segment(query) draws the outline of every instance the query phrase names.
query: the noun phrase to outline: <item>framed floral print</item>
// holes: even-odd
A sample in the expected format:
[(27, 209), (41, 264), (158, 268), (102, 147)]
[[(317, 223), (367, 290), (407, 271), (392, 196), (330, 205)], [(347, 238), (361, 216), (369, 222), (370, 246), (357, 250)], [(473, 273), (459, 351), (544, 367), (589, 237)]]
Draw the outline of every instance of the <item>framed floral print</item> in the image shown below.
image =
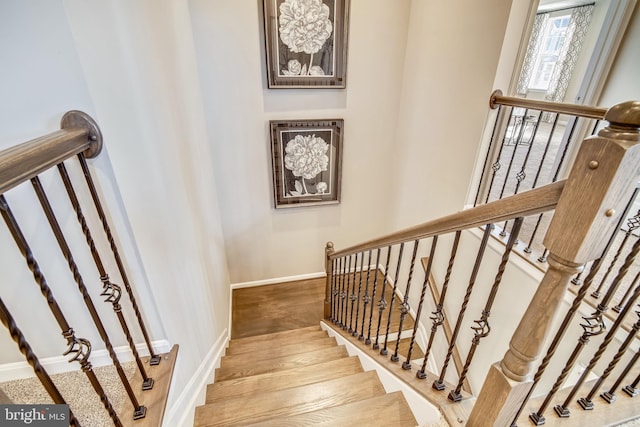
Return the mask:
[(341, 180), (343, 120), (338, 119), (320, 120), (270, 121), (274, 202), (276, 208), (294, 207), (325, 204), (336, 204), (340, 202)]
[(263, 0), (268, 84), (268, 88), (346, 88), (346, 67), (349, 0)]

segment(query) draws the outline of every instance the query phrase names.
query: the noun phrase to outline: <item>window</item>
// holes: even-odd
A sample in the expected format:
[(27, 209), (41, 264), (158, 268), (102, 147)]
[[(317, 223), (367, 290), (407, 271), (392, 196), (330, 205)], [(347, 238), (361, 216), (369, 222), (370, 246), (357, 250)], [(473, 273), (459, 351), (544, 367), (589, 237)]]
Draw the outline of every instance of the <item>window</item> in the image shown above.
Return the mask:
[(559, 59), (565, 42), (570, 20), (570, 14), (551, 18), (547, 21), (542, 35), (541, 48), (537, 51), (531, 76), (527, 85), (528, 89), (547, 91), (551, 83), (553, 74)]

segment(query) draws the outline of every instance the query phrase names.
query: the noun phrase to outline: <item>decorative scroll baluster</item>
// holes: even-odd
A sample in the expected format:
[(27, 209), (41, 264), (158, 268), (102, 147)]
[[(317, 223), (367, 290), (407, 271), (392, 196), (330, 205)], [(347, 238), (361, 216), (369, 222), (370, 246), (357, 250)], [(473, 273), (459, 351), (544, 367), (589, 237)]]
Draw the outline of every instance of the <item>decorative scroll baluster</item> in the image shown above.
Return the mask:
[(160, 363), (161, 357), (154, 352), (147, 329), (144, 322), (125, 268), (119, 253), (118, 247), (113, 236), (92, 177), (83, 153), (79, 153), (77, 156), (95, 207), (102, 224), (103, 228), (111, 249), (117, 266), (138, 323), (150, 355), (149, 364), (153, 366)]
[[(541, 378), (557, 349), (573, 317), (579, 308), (591, 285), (593, 280), (600, 268), (603, 258), (600, 258), (593, 263), (589, 272), (565, 316), (548, 349), (546, 354), (536, 372), (533, 379), (533, 383), (517, 413), (511, 425), (515, 427), (516, 421)], [(565, 378), (556, 382), (538, 411), (529, 415), (529, 419), (536, 425), (542, 425), (546, 421), (543, 414), (552, 398), (563, 382)], [(587, 333), (586, 326), (583, 326), (585, 334)]]
[(62, 312), (31, 250), (4, 196), (0, 194), (0, 212), (14, 240), (25, 260), (28, 267), (47, 302), (49, 307), (67, 342), (68, 348), (63, 355), (74, 354), (74, 357), (69, 361), (78, 361), (81, 367), (114, 423), (115, 427), (121, 427), (122, 424), (97, 378), (88, 359), (91, 351), (91, 345), (88, 340), (81, 338), (76, 338), (73, 330), (70, 326)]
[(640, 382), (640, 374), (639, 374), (632, 383), (628, 385), (623, 388), (623, 391), (631, 397), (635, 397), (638, 395), (638, 391), (637, 387)]
[(340, 288), (338, 309), (337, 324), (342, 327), (344, 318), (343, 317), (343, 310), (344, 302), (346, 297), (346, 293), (344, 291), (344, 284), (346, 273), (345, 275), (346, 263), (346, 258), (341, 256), (340, 261), (340, 269), (341, 273), (340, 282)]
[(494, 302), (511, 252), (516, 241), (523, 222), (523, 218), (519, 216), (515, 221), (510, 234), (509, 239), (504, 250), (495, 279), (480, 319), (474, 321), (477, 325), (472, 328), (474, 335), (471, 346), (457, 385), (455, 390), (451, 391), (448, 398), (455, 402), (459, 402), (462, 398), (461, 391), (476, 350), (482, 338), (486, 337), (490, 332), (489, 318), (491, 313), (492, 306)]
[[(486, 173), (487, 165), (493, 144), (495, 141), (496, 133), (500, 119), (502, 110), (502, 106), (500, 105), (497, 112), (492, 131), (492, 134), (490, 139), (489, 144), (483, 165), (483, 170), (481, 174), (480, 180), (474, 201), (474, 207), (477, 206), (482, 186), (482, 182)], [(487, 191), (490, 192), (491, 185), (489, 186)]]
[(345, 276), (346, 282), (345, 286), (343, 290), (343, 307), (344, 311), (342, 314), (342, 326), (343, 330), (348, 330), (348, 317), (349, 295), (350, 288), (351, 268), (352, 257), (351, 254), (348, 258), (348, 267), (345, 272)]
[[(394, 302), (396, 297), (397, 288), (402, 260), (403, 254), (404, 242), (400, 244), (400, 245), (393, 286), (391, 293), (389, 305), (389, 312), (388, 312), (386, 329), (384, 345), (382, 349), (380, 350), (380, 354), (385, 356), (389, 353), (387, 349), (393, 313)], [(402, 333), (398, 330), (398, 334)]]
[[(510, 161), (505, 174), (505, 178), (503, 182), (501, 190), (498, 199), (502, 199), (505, 191), (510, 172), (514, 162), (517, 150), (519, 146), (519, 142), (521, 139), (525, 128), (524, 123), (524, 119), (527, 115), (529, 109), (525, 109), (523, 117), (523, 121), (518, 137), (514, 146)], [(515, 133), (515, 128), (514, 131)]]
[(625, 234), (608, 268), (600, 282), (598, 288), (590, 295), (596, 299), (600, 297), (602, 289), (609, 275), (613, 269), (619, 257), (623, 251), (629, 238), (632, 234), (634, 230), (640, 227), (640, 209), (633, 217), (629, 218), (627, 225), (628, 229)]
[(359, 277), (357, 296), (355, 301), (356, 305), (355, 323), (352, 334), (354, 337), (358, 335), (358, 324), (360, 308), (360, 304), (362, 285), (362, 279), (364, 264), (364, 252), (362, 252), (361, 257), (361, 261)]
[(451, 339), (439, 378), (434, 381), (431, 388), (441, 391), (445, 389), (444, 381), (447, 368), (449, 364), (464, 317), (467, 306), (468, 306), (471, 294), (476, 281), (479, 270), (488, 242), (492, 227), (492, 224), (486, 224), (482, 240), (478, 251), (473, 269), (458, 316), (454, 330), (452, 334)]
[(609, 390), (601, 394), (601, 397), (608, 403), (613, 403), (616, 399), (615, 393), (618, 388), (626, 376), (634, 366), (640, 356), (640, 347), (632, 357), (625, 367), (623, 371), (618, 377), (615, 383), (611, 386)]
[(134, 419), (144, 418), (146, 414), (146, 406), (140, 405), (131, 387), (124, 371), (118, 359), (102, 322), (85, 285), (63, 233), (38, 177), (33, 177), (31, 181), (38, 198), (63, 255), (67, 261), (68, 265), (88, 310), (113, 362), (124, 387), (134, 408)]
[[(443, 310), (445, 298), (447, 293), (448, 286), (456, 256), (461, 233), (461, 231), (457, 231), (455, 236), (443, 285), (441, 294), (435, 310), (430, 318), (432, 321), (432, 326), (427, 347), (425, 353), (423, 363), (420, 370), (416, 374), (417, 378), (422, 379), (426, 379), (426, 367), (428, 359), (438, 327), (444, 323), (445, 317)], [(431, 269), (431, 265), (434, 254), (431, 253), (425, 279), (425, 285), (427, 285), (427, 281), (430, 275)], [(426, 290), (425, 287), (423, 290), (423, 296)], [(416, 329), (417, 325), (413, 328)]]
[(77, 219), (85, 236), (91, 254), (103, 284), (103, 291), (100, 296), (106, 296), (105, 302), (111, 303), (133, 355), (139, 370), (143, 379), (142, 390), (149, 390), (153, 388), (154, 380), (147, 375), (146, 371), (137, 351), (127, 323), (122, 312), (122, 308), (119, 302), (121, 295), (121, 288), (117, 285), (111, 282), (96, 247), (90, 230), (88, 226), (72, 183), (65, 166), (64, 163), (59, 163), (58, 169), (71, 203), (76, 213)]
[(374, 281), (371, 298), (372, 305), (370, 306), (369, 323), (367, 337), (365, 341), (366, 346), (371, 344), (371, 332), (373, 320), (373, 316), (374, 308), (373, 304), (375, 301), (376, 294), (379, 274), (378, 269), (379, 264), (380, 260), (381, 250), (379, 247), (377, 251), (375, 267), (375, 274)]
[(368, 250), (368, 262), (366, 279), (365, 288), (365, 292), (362, 298), (363, 304), (363, 308), (361, 324), (361, 330), (358, 339), (363, 342), (364, 339), (364, 333), (366, 313), (368, 305), (371, 301), (371, 297), (369, 295), (369, 290), (370, 276), (371, 266), (372, 250)]
[[(423, 307), (432, 266), (435, 255), (435, 251), (437, 244), (438, 236), (433, 236), (429, 258), (425, 272), (420, 298), (414, 321), (414, 325), (407, 355), (405, 360), (402, 365), (403, 370), (411, 370), (411, 358), (416, 339), (417, 331), (421, 316), (421, 312)], [(416, 245), (417, 247), (417, 240)]]
[(640, 294), (640, 286), (636, 287), (632, 296), (629, 302), (615, 321), (596, 352), (585, 369), (565, 400), (561, 405), (556, 405), (554, 409), (558, 416), (565, 418), (570, 416), (570, 410), (568, 409), (568, 405), (575, 396), (579, 389), (598, 362), (609, 345), (627, 313), (635, 304), (635, 302)]
[(338, 258), (331, 261), (333, 266), (332, 273), (332, 278), (331, 301), (331, 315), (330, 320), (335, 323), (336, 321), (336, 314), (337, 298), (339, 293), (338, 286)]
[[(501, 160), (502, 152), (505, 145), (506, 139), (506, 131), (502, 138), (502, 141), (497, 155), (496, 160), (491, 167), (493, 171), (490, 182), (488, 187), (487, 194), (485, 199), (485, 203), (488, 203), (494, 181), (498, 171), (502, 168)], [(512, 107), (509, 114), (509, 118), (507, 122), (510, 122), (513, 116), (513, 109)], [(506, 175), (505, 178), (506, 181)]]
[[(46, 390), (56, 404), (67, 404), (63, 397), (33, 351), (30, 345), (22, 332), (18, 327), (13, 317), (0, 297), (0, 321), (7, 329), (10, 335), (17, 345), (20, 351), (23, 355)], [(80, 427), (79, 423), (70, 409), (69, 412), (69, 421), (71, 426)]]
[(623, 343), (621, 345), (609, 364), (595, 383), (587, 396), (579, 399), (578, 402), (583, 409), (588, 410), (592, 410), (594, 406), (592, 399), (616, 366), (635, 338), (636, 333), (640, 328), (640, 312), (636, 312), (638, 318), (632, 327)]
[(405, 291), (403, 301), (400, 308), (401, 313), (400, 316), (398, 330), (398, 334), (396, 342), (395, 350), (393, 354), (390, 359), (393, 363), (399, 361), (399, 357), (398, 355), (404, 319), (409, 312), (410, 311), (410, 307), (408, 303), (410, 288), (412, 280), (415, 263), (419, 241), (420, 240), (415, 240), (413, 250)]
[[(388, 304), (385, 298), (386, 289), (387, 285), (387, 279), (388, 271), (390, 260), (392, 247), (388, 245), (387, 255), (382, 286), (382, 290), (379, 301), (378, 306), (378, 319), (376, 333), (376, 338), (375, 342), (372, 347), (375, 350), (379, 349), (379, 343), (380, 331), (382, 319), (382, 315)], [(393, 294), (392, 297), (393, 300)]]
[(354, 330), (353, 325), (354, 310), (354, 306), (356, 305), (358, 298), (356, 294), (356, 275), (358, 272), (358, 258), (359, 254), (357, 252), (355, 255), (354, 269), (352, 275), (352, 284), (350, 289), (349, 300), (351, 301), (351, 305), (349, 317), (349, 323), (348, 332), (353, 334)]

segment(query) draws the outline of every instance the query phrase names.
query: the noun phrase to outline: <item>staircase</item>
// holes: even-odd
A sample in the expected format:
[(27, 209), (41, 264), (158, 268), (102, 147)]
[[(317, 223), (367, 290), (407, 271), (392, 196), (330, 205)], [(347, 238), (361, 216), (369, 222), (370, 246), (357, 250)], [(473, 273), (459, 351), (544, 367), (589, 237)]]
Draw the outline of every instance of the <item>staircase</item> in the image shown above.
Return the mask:
[(375, 371), (365, 372), (356, 356), (350, 357), (344, 347), (339, 345), (317, 326), (231, 340), (225, 356), (215, 374), (215, 382), (207, 387), (205, 404), (196, 408), (194, 427), (247, 425), (256, 426), (358, 426), (369, 425), (392, 426), (416, 426), (417, 422), (401, 392), (386, 393)]

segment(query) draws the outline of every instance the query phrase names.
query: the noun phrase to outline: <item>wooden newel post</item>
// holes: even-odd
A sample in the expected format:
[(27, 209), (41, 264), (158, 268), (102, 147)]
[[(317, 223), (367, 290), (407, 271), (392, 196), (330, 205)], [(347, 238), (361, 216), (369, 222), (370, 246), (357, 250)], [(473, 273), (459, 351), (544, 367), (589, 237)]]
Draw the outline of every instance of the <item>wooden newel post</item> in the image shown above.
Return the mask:
[(543, 243), (549, 251), (549, 268), (521, 320), (511, 340), (509, 348), (501, 362), (492, 365), (468, 421), (468, 426), (509, 426), (532, 385), (532, 376), (537, 365), (554, 319), (561, 305), (565, 291), (572, 276), (581, 271), (585, 263), (601, 256), (609, 236), (613, 233), (623, 211), (625, 204), (640, 178), (640, 102), (628, 102), (611, 107), (604, 117), (611, 124), (596, 135), (584, 140), (559, 201), (553, 218)]
[(325, 249), (325, 261), (326, 283), (325, 291), (324, 310), (324, 318), (328, 320), (331, 316), (331, 283), (333, 275), (333, 263), (329, 256), (335, 252), (333, 242), (327, 242)]

